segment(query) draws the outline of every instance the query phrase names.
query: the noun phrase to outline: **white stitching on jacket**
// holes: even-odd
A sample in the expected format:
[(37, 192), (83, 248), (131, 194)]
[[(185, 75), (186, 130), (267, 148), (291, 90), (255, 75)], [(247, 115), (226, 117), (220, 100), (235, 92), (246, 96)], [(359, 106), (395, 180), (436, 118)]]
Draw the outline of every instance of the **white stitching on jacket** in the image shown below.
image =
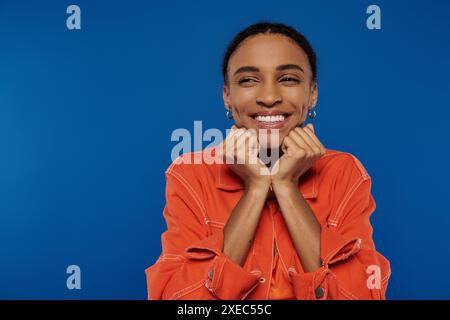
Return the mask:
[(183, 184), (183, 185), (194, 199), (199, 207), (202, 213), (205, 224), (208, 219), (207, 218), (206, 210), (203, 204), (198, 196), (193, 189), (189, 184), (181, 175), (174, 171), (172, 171), (167, 174), (170, 174), (179, 181), (179, 182)]
[(339, 222), (340, 217), (348, 202), (351, 198), (356, 190), (361, 186), (363, 182), (367, 180), (362, 176), (358, 178), (350, 189), (348, 193), (344, 196), (344, 198), (336, 211), (334, 219), (329, 219), (329, 222), (338, 224)]
[[(193, 291), (202, 286), (206, 283), (207, 280), (203, 279), (198, 282), (194, 284), (180, 290), (174, 293), (168, 300), (175, 300), (181, 297), (182, 296), (187, 294)], [(193, 289), (191, 290), (189, 292), (189, 289)]]

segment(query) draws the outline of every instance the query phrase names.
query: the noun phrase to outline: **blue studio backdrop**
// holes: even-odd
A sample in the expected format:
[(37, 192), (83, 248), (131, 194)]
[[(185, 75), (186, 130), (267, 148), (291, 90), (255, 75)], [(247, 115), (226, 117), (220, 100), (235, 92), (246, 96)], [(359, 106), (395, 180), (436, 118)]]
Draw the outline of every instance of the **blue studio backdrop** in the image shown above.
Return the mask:
[[(391, 261), (392, 274), (386, 296), (391, 299), (450, 299), (450, 280), (446, 268), (450, 263), (449, 237), (450, 213), (448, 204), (450, 173), (449, 165), (450, 69), (450, 1), (253, 1), (80, 1), (1, 1), (0, 6), (0, 299), (147, 299), (144, 269), (156, 262), (161, 250), (161, 233), (167, 228), (161, 214), (165, 203), (165, 170), (171, 162), (172, 131), (180, 127), (193, 132), (194, 120), (203, 120), (203, 128), (230, 128), (222, 101), (220, 66), (225, 47), (237, 31), (254, 22), (268, 20), (291, 24), (307, 36), (317, 52), (319, 64), (319, 98), (315, 123), (316, 133), (326, 147), (352, 153), (359, 158), (373, 179), (373, 193), (377, 206), (372, 218), (376, 248)], [(369, 30), (366, 25), (368, 5), (377, 4), (381, 10), (381, 29)], [(68, 30), (66, 9), (74, 3), (81, 9), (81, 29)], [(66, 284), (69, 265), (78, 265), (81, 271), (81, 289), (69, 290)]]

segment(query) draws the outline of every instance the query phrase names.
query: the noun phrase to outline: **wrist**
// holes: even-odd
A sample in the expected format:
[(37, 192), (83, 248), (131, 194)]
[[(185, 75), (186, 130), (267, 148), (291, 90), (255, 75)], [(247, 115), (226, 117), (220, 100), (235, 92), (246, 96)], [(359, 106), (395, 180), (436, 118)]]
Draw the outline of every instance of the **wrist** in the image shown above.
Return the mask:
[(270, 179), (267, 179), (263, 180), (254, 181), (247, 183), (245, 187), (247, 191), (259, 193), (263, 193), (268, 191), (270, 187), (271, 183)]
[(275, 180), (273, 181), (272, 182), (272, 187), (274, 192), (284, 194), (293, 190), (297, 190), (298, 186), (298, 184), (293, 181), (289, 180)]

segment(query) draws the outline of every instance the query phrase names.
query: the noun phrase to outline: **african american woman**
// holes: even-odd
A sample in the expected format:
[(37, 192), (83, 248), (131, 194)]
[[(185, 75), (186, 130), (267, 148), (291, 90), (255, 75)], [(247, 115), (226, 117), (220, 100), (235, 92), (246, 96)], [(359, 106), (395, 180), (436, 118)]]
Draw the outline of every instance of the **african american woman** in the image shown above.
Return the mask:
[[(312, 124), (305, 125), (307, 118), (315, 118), (318, 93), (316, 55), (308, 40), (292, 27), (279, 23), (261, 22), (248, 27), (236, 35), (225, 52), (222, 69), (223, 79), (223, 98), (227, 116), (233, 123), (226, 138), (218, 146), (182, 155), (170, 165), (166, 172), (166, 205), (163, 213), (168, 227), (162, 236), (162, 252), (157, 262), (146, 270), (149, 299), (369, 299), (384, 299), (390, 272), (389, 261), (378, 252), (373, 241), (370, 217), (376, 207), (371, 192), (371, 178), (359, 160), (352, 154), (325, 148), (317, 136)], [(277, 161), (269, 167), (260, 157), (250, 162), (250, 154), (278, 154)], [(199, 154), (205, 161), (188, 161)], [(227, 161), (206, 161), (214, 157)]]

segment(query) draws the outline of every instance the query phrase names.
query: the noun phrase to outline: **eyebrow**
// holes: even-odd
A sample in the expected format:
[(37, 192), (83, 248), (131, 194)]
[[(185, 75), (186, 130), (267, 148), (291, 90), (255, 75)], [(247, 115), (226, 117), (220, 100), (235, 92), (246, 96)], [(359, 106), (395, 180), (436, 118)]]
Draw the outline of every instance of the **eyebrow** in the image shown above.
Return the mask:
[[(299, 65), (295, 64), (285, 64), (277, 66), (276, 70), (278, 71), (282, 71), (294, 69), (295, 70), (299, 70), (304, 73), (304, 70)], [(260, 69), (254, 66), (244, 66), (239, 68), (238, 68), (234, 74), (235, 75), (239, 73), (248, 72), (260, 72)]]

